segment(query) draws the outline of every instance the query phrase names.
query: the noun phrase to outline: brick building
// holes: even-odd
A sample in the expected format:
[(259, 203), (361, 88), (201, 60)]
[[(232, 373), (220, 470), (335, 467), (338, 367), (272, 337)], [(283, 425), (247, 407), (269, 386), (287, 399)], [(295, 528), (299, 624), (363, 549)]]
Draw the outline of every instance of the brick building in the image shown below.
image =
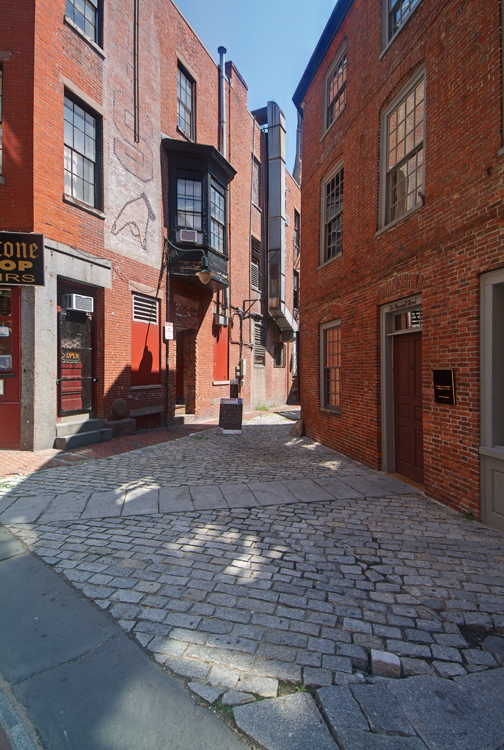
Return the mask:
[[(173, 422), (176, 414), (217, 417), (220, 398), (229, 396), (229, 383), (239, 365), (244, 407), (284, 402), (296, 391), (294, 284), (295, 227), (299, 227), (299, 187), (285, 170), (283, 115), (274, 101), (255, 114), (247, 109), (247, 86), (222, 47), (217, 65), (171, 0), (136, 0), (111, 3), (99, 0), (21, 0), (17, 3), (0, 0), (0, 146), (0, 448), (40, 449), (52, 446), (58, 436), (62, 445), (110, 438), (112, 405), (122, 399), (138, 430)], [(46, 263), (39, 270), (44, 242)], [(33, 283), (40, 270), (43, 284)]]
[(301, 401), (307, 434), (375, 469), (396, 472), (424, 485), (428, 495), (504, 529), (504, 336), (503, 83), (502, 0), (338, 0), (293, 98), (303, 118), (302, 236), (303, 276), (301, 299)]

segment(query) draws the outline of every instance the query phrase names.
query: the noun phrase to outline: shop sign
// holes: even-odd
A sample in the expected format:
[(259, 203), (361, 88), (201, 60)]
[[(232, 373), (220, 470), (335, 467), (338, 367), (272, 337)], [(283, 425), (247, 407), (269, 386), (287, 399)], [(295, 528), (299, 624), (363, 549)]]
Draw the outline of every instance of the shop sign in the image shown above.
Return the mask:
[(39, 234), (23, 233), (0, 232), (0, 284), (5, 284), (11, 286), (41, 286), (45, 285), (44, 260), (44, 236)]

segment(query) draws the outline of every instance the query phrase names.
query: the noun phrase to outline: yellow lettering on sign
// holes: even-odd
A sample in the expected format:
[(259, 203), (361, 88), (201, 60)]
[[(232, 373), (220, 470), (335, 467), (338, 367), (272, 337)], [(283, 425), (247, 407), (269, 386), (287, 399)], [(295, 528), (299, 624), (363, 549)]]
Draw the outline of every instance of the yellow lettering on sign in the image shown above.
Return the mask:
[(26, 243), (21, 243), (17, 242), (16, 245), (16, 256), (17, 258), (21, 258), (21, 257), (25, 258), (27, 257), (26, 252)]
[(30, 245), (30, 253), (29, 257), (35, 259), (37, 258), (37, 254), (38, 248), (37, 244), (33, 243), (31, 244)]
[[(0, 261), (0, 267), (1, 269), (6, 271), (13, 270), (17, 267), (15, 261), (9, 260), (2, 260), (4, 261)], [(10, 243), (5, 243), (8, 244), (12, 244)]]
[(30, 261), (24, 261), (20, 260), (18, 264), (19, 269), (20, 271), (24, 271), (29, 268), (33, 267), (33, 263)]
[(5, 242), (4, 245), (4, 255), (7, 257), (12, 257), (14, 252), (14, 248), (12, 243), (10, 242)]

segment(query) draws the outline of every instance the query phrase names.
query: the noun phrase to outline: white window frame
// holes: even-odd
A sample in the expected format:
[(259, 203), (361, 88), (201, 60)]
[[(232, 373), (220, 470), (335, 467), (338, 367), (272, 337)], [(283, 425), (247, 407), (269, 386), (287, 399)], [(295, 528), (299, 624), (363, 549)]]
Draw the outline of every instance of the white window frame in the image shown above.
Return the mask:
[[(401, 32), (419, 6), (422, 4), (423, 0), (382, 0), (382, 42), (383, 54), (388, 47), (396, 38)], [(403, 5), (409, 7), (403, 18), (394, 31), (391, 30), (391, 13), (393, 6)]]
[[(334, 254), (327, 258), (326, 245), (326, 227), (329, 221), (335, 218), (327, 219), (327, 186), (339, 172), (343, 172), (343, 192), (344, 190), (344, 161), (342, 158), (324, 179), (321, 184), (321, 204), (320, 239), (320, 263), (319, 267), (326, 265), (342, 255), (343, 251), (343, 227), (341, 230), (342, 239), (341, 244), (341, 248)], [(343, 200), (341, 200), (341, 209), (338, 213), (343, 223)]]
[[(342, 379), (341, 376), (342, 372), (341, 355), (341, 318), (321, 324), (319, 327), (319, 343), (320, 365), (319, 387), (320, 393), (320, 408), (324, 410), (329, 411), (335, 414), (341, 414), (341, 399), (342, 395), (341, 388)], [(328, 329), (339, 329), (339, 363), (337, 366), (339, 373), (339, 404), (335, 405), (328, 405), (326, 382), (326, 371), (325, 360), (326, 356), (325, 335)]]
[[(100, 130), (101, 124), (99, 115), (84, 104), (65, 93), (64, 100), (64, 193), (72, 199), (93, 208), (99, 208), (100, 166)], [(74, 179), (83, 181), (83, 189), (87, 185), (92, 186), (91, 200), (86, 200), (86, 190), (82, 194), (81, 198)], [(84, 131), (75, 124), (76, 109), (84, 113)], [(73, 117), (72, 123), (66, 118), (71, 108)], [(82, 170), (78, 167), (82, 159)], [(90, 177), (92, 171), (92, 179), (85, 179)], [(69, 176), (71, 182), (67, 181)]]
[[(347, 50), (346, 44), (341, 47), (324, 76), (323, 85), (323, 103), (322, 126), (322, 135), (324, 136), (337, 120), (340, 116), (346, 107), (346, 82)], [(345, 61), (345, 79), (342, 85), (338, 91), (338, 97), (344, 97), (344, 101), (342, 106), (337, 115), (332, 117), (331, 122), (328, 122), (328, 111), (331, 103), (329, 96), (330, 83), (344, 59)]]
[[(426, 70), (423, 66), (394, 99), (383, 112), (381, 116), (380, 139), (380, 192), (379, 215), (379, 232), (389, 228), (408, 217), (424, 205), (425, 183), (426, 132), (426, 109), (427, 81)], [(394, 219), (390, 219), (389, 208), (389, 176), (391, 172), (388, 167), (388, 142), (390, 117), (415, 89), (422, 80), (424, 81), (423, 122), (423, 136), (421, 149), (414, 145), (405, 155), (403, 159), (396, 162), (394, 166), (407, 159), (408, 155), (422, 151), (421, 187), (417, 193), (415, 205)]]

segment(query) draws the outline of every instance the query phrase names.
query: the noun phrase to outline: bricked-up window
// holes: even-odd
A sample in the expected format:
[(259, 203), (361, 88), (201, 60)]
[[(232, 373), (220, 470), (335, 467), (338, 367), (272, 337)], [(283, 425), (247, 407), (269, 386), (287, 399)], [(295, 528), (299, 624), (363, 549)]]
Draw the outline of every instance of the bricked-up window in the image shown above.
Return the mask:
[(264, 324), (257, 320), (254, 325), (254, 366), (265, 366), (266, 362), (266, 333)]
[(224, 255), (226, 246), (225, 239), (225, 225), (226, 221), (225, 214), (225, 197), (224, 192), (213, 180), (210, 187), (210, 247)]
[(252, 201), (256, 206), (260, 207), (260, 163), (254, 156), (252, 166)]
[(155, 385), (160, 383), (160, 338), (159, 315), (159, 303), (157, 299), (143, 295), (133, 294), (132, 299), (131, 363), (131, 386), (140, 386)]
[(343, 203), (344, 181), (344, 169), (343, 165), (339, 165), (322, 184), (322, 242), (321, 263), (324, 263), (341, 254), (343, 249)]
[(411, 13), (420, 2), (422, 0), (385, 0), (386, 4), (386, 10), (387, 16), (386, 18), (387, 30), (385, 42), (388, 43), (394, 36), (405, 22)]
[(178, 70), (177, 95), (178, 104), (177, 117), (177, 122), (178, 126), (189, 139), (194, 140), (195, 136), (195, 84), (192, 78), (179, 65)]
[(0, 64), (0, 177), (3, 173), (2, 168), (2, 116), (3, 94), (3, 70)]
[(327, 130), (337, 118), (344, 109), (346, 102), (346, 80), (347, 58), (346, 51), (338, 57), (336, 61), (331, 67), (325, 77), (324, 90), (325, 112), (325, 129)]
[(341, 412), (341, 332), (340, 321), (334, 321), (322, 325), (320, 330), (321, 340), (321, 381), (320, 385), (321, 395), (321, 407), (339, 413)]
[(98, 0), (66, 0), (66, 15), (77, 25), (80, 30), (96, 43), (98, 43)]
[(197, 180), (177, 179), (177, 228), (202, 231), (202, 182)]
[(256, 289), (261, 289), (261, 276), (260, 272), (261, 264), (261, 245), (260, 240), (252, 236), (251, 241), (251, 265), (250, 270), (251, 282), (251, 286)]
[(98, 121), (95, 115), (65, 95), (64, 104), (64, 189), (66, 194), (92, 206), (97, 207), (97, 179), (98, 175), (97, 164)]
[(424, 135), (425, 113), (425, 80), (423, 75), (392, 108), (388, 113), (386, 119), (386, 223), (394, 221), (422, 204), (424, 176)]
[(274, 367), (281, 368), (286, 368), (286, 347), (284, 343), (280, 342), (276, 342), (274, 345)]

